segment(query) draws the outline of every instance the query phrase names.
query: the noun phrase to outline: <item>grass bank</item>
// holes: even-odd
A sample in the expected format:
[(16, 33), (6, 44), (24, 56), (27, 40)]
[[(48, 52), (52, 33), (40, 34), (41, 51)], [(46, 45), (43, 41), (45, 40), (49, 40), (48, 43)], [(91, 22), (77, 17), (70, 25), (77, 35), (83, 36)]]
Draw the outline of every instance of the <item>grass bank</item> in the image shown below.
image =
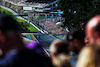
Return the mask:
[[(27, 26), (27, 28), (29, 31), (30, 32), (41, 32), (39, 30), (29, 23), (25, 23), (27, 22), (23, 20), (16, 17), (13, 18), (16, 20), (16, 21), (21, 23), (22, 21), (24, 26), (25, 24), (26, 26), (26, 24), (30, 26)], [(15, 15), (13, 13), (8, 10), (1, 7), (0, 8), (0, 12), (2, 13), (6, 13), (8, 15)]]

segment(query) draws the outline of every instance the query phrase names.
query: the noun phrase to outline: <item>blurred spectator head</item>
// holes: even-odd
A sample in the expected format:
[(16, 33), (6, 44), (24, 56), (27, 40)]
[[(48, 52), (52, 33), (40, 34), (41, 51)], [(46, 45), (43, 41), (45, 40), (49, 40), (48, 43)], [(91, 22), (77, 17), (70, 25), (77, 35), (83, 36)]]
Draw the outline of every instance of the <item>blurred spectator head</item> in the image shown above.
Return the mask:
[[(100, 47), (99, 47), (95, 44), (91, 44), (89, 45), (84, 47), (81, 51), (79, 55), (79, 56), (76, 67), (100, 67)], [(100, 44), (99, 43), (99, 45), (100, 45)]]
[(16, 31), (18, 31), (19, 30), (17, 22), (10, 16), (9, 15), (1, 14), (0, 15), (0, 28), (1, 32)]
[(26, 42), (26, 46), (27, 48), (32, 50), (38, 53), (39, 54), (45, 55), (45, 53), (41, 44), (34, 41), (31, 41), (27, 43)]
[[(0, 14), (0, 47), (3, 52), (5, 53), (8, 52), (10, 49), (19, 48), (24, 45), (22, 45), (23, 44), (22, 39), (20, 35), (19, 30), (17, 23), (13, 18), (10, 16), (9, 15), (5, 15), (5, 14)], [(20, 45), (21, 44), (21, 45)]]
[(55, 58), (53, 60), (53, 65), (56, 67), (72, 67), (70, 63), (70, 61), (71, 57), (65, 54), (62, 53), (60, 54)]
[(50, 46), (50, 53), (52, 58), (53, 58), (60, 54), (61, 53), (68, 54), (68, 45), (62, 41), (58, 39), (58, 40), (53, 41)]
[(65, 42), (66, 41), (68, 43), (69, 47), (69, 51), (73, 51), (77, 54), (84, 45), (84, 41), (85, 33), (84, 32), (77, 29), (73, 29), (67, 34)]
[(100, 45), (100, 15), (96, 15), (98, 16), (95, 16), (89, 20), (85, 28), (86, 38), (85, 37), (85, 42), (88, 46), (88, 44), (99, 43)]

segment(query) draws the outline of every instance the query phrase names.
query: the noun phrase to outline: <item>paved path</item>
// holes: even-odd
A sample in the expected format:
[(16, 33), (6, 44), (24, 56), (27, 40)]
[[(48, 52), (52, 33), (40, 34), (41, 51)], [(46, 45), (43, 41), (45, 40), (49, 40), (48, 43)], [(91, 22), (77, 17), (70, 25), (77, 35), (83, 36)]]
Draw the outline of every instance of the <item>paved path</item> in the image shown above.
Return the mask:
[(42, 45), (43, 43), (43, 46), (48, 53), (50, 54), (49, 48), (51, 43), (58, 38), (55, 38), (55, 37), (48, 34), (36, 33), (38, 34), (33, 34)]

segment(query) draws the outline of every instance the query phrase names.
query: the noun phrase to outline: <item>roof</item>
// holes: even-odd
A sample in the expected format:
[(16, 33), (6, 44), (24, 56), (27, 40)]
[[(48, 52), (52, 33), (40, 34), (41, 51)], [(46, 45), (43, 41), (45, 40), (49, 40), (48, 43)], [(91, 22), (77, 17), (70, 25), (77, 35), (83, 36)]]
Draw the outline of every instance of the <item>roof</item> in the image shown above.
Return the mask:
[(55, 1), (57, 0), (28, 0), (25, 2), (31, 2), (42, 3), (50, 3)]

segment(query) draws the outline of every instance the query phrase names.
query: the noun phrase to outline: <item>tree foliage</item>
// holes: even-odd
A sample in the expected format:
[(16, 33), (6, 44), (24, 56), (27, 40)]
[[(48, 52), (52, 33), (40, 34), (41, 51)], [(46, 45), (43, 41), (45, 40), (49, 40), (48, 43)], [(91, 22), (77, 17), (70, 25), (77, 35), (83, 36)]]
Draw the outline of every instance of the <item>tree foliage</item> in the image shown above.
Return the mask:
[(85, 25), (90, 18), (96, 15), (100, 14), (100, 0), (59, 0), (58, 3), (58, 9), (59, 9), (65, 13), (61, 15), (66, 18), (65, 19), (64, 25), (65, 25), (70, 28), (80, 28), (80, 29), (85, 27)]

